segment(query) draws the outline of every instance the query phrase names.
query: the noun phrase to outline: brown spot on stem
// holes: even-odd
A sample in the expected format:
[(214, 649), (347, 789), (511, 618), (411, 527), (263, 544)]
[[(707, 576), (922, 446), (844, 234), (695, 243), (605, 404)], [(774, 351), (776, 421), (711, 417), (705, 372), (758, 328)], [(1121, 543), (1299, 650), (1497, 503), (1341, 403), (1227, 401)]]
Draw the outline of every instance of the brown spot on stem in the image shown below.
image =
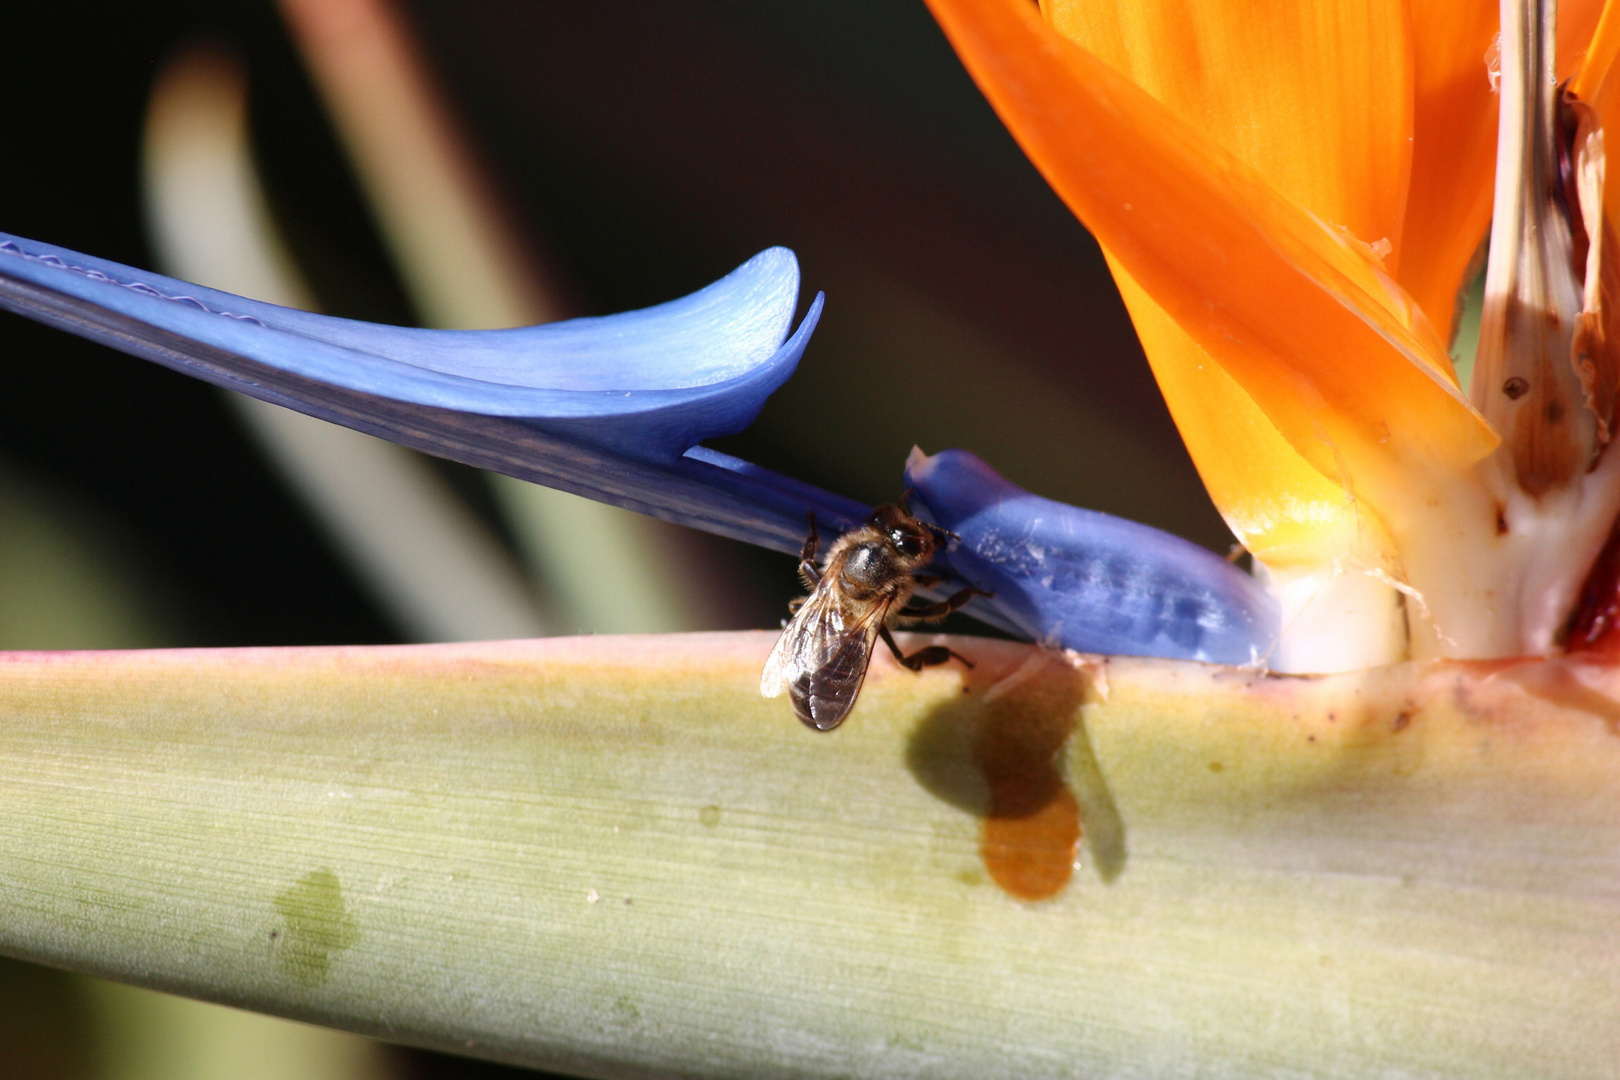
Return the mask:
[(1509, 526), (1506, 517), (1506, 506), (1499, 501), (1496, 505), (1495, 518), (1495, 525), (1496, 535), (1500, 536), (1508, 534)]
[(1398, 733), (1403, 731), (1410, 726), (1413, 716), (1413, 712), (1409, 708), (1401, 711), (1395, 716), (1391, 726), (1393, 732)]
[(1580, 196), (1598, 163), (1578, 136), (1582, 123), (1576, 104), (1559, 110), (1556, 84), (1543, 76), (1552, 58), (1551, 7), (1542, 7), (1526, 18), (1504, 21), (1504, 54), (1515, 61), (1501, 71), (1503, 119), (1518, 118), (1515, 159), (1500, 162), (1498, 184), (1513, 185), (1514, 198), (1495, 223), (1490, 270), (1493, 286), (1484, 306), (1474, 372), (1481, 385), (1499, 385), (1502, 392), (1481, 402), (1484, 414), (1503, 436), (1503, 454), (1512, 460), (1517, 487), (1535, 499), (1565, 487), (1589, 467), (1598, 446), (1597, 416), (1579, 408), (1582, 392), (1581, 361), (1591, 343), (1574, 340), (1588, 298), (1583, 295), (1583, 261), (1578, 256), (1597, 222), (1577, 218), (1586, 203)]

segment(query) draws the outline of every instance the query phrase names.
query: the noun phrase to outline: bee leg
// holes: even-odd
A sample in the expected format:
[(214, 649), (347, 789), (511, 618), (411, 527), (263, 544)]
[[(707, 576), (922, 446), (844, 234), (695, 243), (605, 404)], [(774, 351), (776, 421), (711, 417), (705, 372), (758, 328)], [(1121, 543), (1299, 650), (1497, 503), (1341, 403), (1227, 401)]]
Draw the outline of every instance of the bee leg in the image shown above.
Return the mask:
[(992, 597), (993, 593), (975, 588), (965, 588), (953, 594), (945, 600), (916, 609), (907, 610), (902, 613), (906, 620), (930, 620), (942, 618), (964, 606), (973, 596)]
[(970, 669), (974, 667), (973, 663), (960, 654), (942, 645), (927, 646), (908, 656), (901, 651), (887, 626), (882, 626), (879, 631), (881, 637), (899, 663), (915, 672), (919, 672), (925, 667), (943, 664), (954, 658)]
[(802, 549), (798, 570), (807, 586), (813, 588), (818, 584), (821, 576), (815, 562), (819, 547), (819, 538), (816, 526), (814, 511), (809, 513), (809, 534)]

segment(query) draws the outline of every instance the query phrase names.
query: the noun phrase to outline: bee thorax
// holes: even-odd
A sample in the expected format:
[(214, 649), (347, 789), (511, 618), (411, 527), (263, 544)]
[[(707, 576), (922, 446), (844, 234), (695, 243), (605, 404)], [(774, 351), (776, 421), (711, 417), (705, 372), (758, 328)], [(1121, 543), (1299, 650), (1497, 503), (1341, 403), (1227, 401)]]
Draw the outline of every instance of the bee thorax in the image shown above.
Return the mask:
[(907, 572), (887, 542), (874, 540), (857, 543), (849, 549), (839, 569), (839, 582), (847, 594), (853, 599), (863, 599), (893, 584), (897, 577)]

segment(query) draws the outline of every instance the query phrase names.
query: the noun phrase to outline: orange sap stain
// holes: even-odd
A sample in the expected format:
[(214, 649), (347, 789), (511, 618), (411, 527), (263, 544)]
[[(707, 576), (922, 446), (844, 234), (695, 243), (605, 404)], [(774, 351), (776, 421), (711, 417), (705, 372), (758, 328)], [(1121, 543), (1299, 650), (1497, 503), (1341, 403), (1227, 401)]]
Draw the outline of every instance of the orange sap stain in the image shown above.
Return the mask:
[(1073, 707), (1051, 708), (1040, 694), (1031, 694), (997, 702), (973, 743), (973, 758), (988, 786), (989, 804), (982, 826), (980, 853), (989, 876), (1010, 895), (1027, 902), (1047, 899), (1062, 891), (1071, 878), (1082, 829), (1079, 805), (1060, 772), (1061, 752), (1074, 727)]
[(1082, 832), (1079, 808), (1074, 796), (1065, 788), (1030, 817), (998, 817), (993, 814), (984, 820), (980, 849), (982, 861), (992, 880), (1011, 896), (1024, 901), (1038, 901), (1053, 897), (1064, 889), (1072, 876), (1076, 853)]

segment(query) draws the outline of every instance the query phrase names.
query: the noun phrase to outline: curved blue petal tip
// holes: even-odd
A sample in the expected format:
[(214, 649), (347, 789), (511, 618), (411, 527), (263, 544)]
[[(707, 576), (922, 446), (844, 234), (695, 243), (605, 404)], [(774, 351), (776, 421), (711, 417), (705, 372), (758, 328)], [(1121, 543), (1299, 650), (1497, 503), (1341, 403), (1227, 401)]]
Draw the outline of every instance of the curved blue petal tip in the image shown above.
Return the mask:
[(833, 528), (861, 519), (863, 506), (696, 445), (747, 428), (769, 395), (793, 373), (821, 313), (819, 294), (790, 335), (800, 282), (796, 257), (786, 248), (767, 249), (719, 281), (691, 295), (641, 311), (508, 330), (436, 331), (369, 324), (280, 307), (0, 232), (0, 306), (219, 385), (435, 454), (779, 550), (797, 552), (811, 511)]
[(503, 331), (441, 331), (379, 325), (279, 307), (0, 232), (0, 303), (26, 314), (54, 316), (58, 325), (224, 386), (320, 415), (319, 402), (293, 388), (366, 394), (424, 408), (524, 420), (536, 427), (643, 458), (672, 461), (701, 439), (739, 432), (753, 420), (767, 397), (791, 375), (821, 311), (819, 297), (796, 335), (788, 337), (800, 282), (796, 257), (786, 248), (767, 249), (724, 278), (688, 296), (643, 310)]
[(1147, 526), (1035, 496), (1008, 482), (972, 453), (951, 449), (928, 457), (915, 449), (904, 471), (918, 514), (957, 534), (943, 557), (965, 582), (996, 593), (988, 603), (1022, 636), (1080, 651), (1245, 664), (1260, 663), (1276, 639), (1279, 617), (1275, 602), (1252, 577), (1202, 547)]

